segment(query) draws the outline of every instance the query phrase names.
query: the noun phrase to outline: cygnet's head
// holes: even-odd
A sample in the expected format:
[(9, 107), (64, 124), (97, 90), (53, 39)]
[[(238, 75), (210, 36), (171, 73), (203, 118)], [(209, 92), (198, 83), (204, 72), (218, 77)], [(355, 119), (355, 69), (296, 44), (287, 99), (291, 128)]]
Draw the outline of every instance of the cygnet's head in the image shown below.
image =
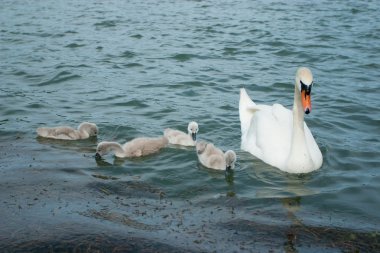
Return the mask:
[(87, 122), (84, 122), (80, 124), (79, 129), (80, 131), (84, 131), (88, 133), (90, 137), (91, 136), (96, 136), (98, 133), (98, 126), (97, 128), (96, 124)]
[(311, 91), (313, 84), (313, 76), (310, 70), (311, 69), (309, 69), (305, 67), (302, 67), (297, 70), (296, 77), (296, 86), (301, 94), (301, 100), (303, 109), (306, 114), (309, 114), (311, 111)]
[(197, 141), (196, 148), (197, 154), (199, 154), (199, 155), (203, 153), (204, 152), (206, 148), (208, 143), (204, 141), (199, 141), (198, 143)]
[(97, 147), (95, 157), (96, 159), (100, 159), (102, 156), (106, 155), (109, 151), (109, 143), (107, 142), (100, 142)]
[(193, 141), (196, 141), (196, 135), (198, 131), (199, 130), (198, 125), (195, 121), (193, 121), (189, 123), (188, 126), (188, 133), (191, 134)]
[(236, 155), (234, 151), (230, 150), (226, 151), (224, 155), (226, 163), (226, 168), (227, 170), (232, 169), (234, 169), (236, 160)]

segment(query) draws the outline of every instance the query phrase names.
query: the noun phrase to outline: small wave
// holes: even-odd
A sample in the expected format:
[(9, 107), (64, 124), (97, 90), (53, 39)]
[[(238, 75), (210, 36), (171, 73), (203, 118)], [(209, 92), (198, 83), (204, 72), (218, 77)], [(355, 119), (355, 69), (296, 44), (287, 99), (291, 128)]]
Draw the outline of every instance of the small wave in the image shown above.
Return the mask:
[(100, 98), (96, 98), (89, 100), (92, 101), (98, 102), (105, 101), (110, 101), (120, 98), (125, 98), (125, 95), (117, 95), (105, 97), (103, 94)]
[(29, 104), (26, 106), (27, 108), (36, 109), (42, 108), (46, 107), (42, 104), (38, 103), (30, 103), (32, 104)]
[(371, 31), (367, 33), (364, 33), (358, 37), (362, 39), (368, 39), (366, 40), (371, 39), (380, 39), (379, 33), (380, 35), (380, 29), (374, 29), (372, 30)]
[(376, 70), (380, 69), (380, 64), (376, 63), (372, 62), (374, 63), (365, 64), (360, 66), (362, 68), (367, 69), (371, 69)]
[(276, 51), (274, 54), (278, 56), (289, 56), (293, 54), (293, 52), (289, 50), (285, 49), (281, 49), (281, 50)]
[(172, 114), (170, 113), (175, 113), (177, 110), (174, 108), (164, 108), (166, 109), (161, 109), (156, 112), (152, 113), (149, 112), (149, 117), (152, 119), (157, 119), (157, 120), (161, 119), (165, 119), (167, 116), (168, 115)]
[[(204, 82), (198, 81), (185, 81), (183, 82), (179, 82), (177, 86), (182, 87), (200, 87), (208, 85)], [(172, 85), (171, 87), (173, 87)]]
[(275, 86), (277, 90), (278, 89), (282, 88), (286, 90), (289, 89), (289, 83), (283, 82), (274, 82), (273, 85), (274, 88)]
[(150, 106), (138, 100), (131, 100), (133, 101), (123, 102), (117, 102), (112, 104), (115, 106), (123, 106), (127, 107), (144, 108), (148, 107)]
[(65, 34), (77, 34), (78, 32), (72, 30), (69, 30), (65, 31)]
[(140, 34), (137, 34), (129, 36), (132, 38), (141, 39), (143, 36)]
[(200, 96), (200, 93), (192, 89), (187, 90), (180, 93), (180, 95), (182, 95), (186, 97), (196, 97)]
[(4, 119), (0, 120), (0, 125), (3, 125), (7, 123), (8, 121), (9, 123), (9, 119)]
[(258, 29), (252, 29), (248, 31), (250, 32), (248, 33), (252, 33), (250, 34), (257, 36), (258, 38), (262, 38), (271, 37), (273, 36), (271, 32), (266, 30)]
[(315, 40), (325, 41), (327, 42), (332, 41), (336, 41), (337, 39), (337, 38), (331, 35), (327, 34), (321, 34), (316, 36), (312, 39)]
[(67, 48), (77, 48), (85, 46), (85, 44), (84, 44), (71, 43), (65, 46)]
[(79, 75), (73, 74), (67, 71), (63, 71), (57, 74), (52, 78), (50, 80), (41, 82), (37, 84), (31, 85), (34, 86), (45, 86), (53, 84), (55, 84), (78, 78), (82, 77)]
[(288, 44), (283, 42), (284, 41), (270, 41), (272, 40), (265, 42), (262, 44), (267, 45), (273, 47), (286, 47), (290, 46)]
[(194, 59), (205, 59), (210, 58), (210, 57), (194, 54), (184, 53), (180, 53), (172, 56), (171, 58), (176, 60), (180, 62), (185, 62)]
[(238, 80), (247, 81), (252, 79), (252, 76), (248, 74), (243, 74), (239, 75), (231, 75), (230, 74), (229, 79), (234, 80)]
[(34, 33), (30, 32), (24, 32), (20, 34), (23, 34), (21, 35), (29, 36), (42, 37), (42, 38), (51, 37), (55, 35), (53, 34), (48, 33), (44, 32), (38, 33), (39, 32)]
[(235, 54), (239, 51), (238, 50), (237, 48), (229, 47), (225, 47), (223, 50), (223, 55), (237, 55)]
[(125, 51), (120, 55), (120, 57), (125, 58), (132, 58), (136, 56), (136, 53), (131, 51), (127, 51), (129, 50)]
[(116, 25), (116, 21), (112, 20), (106, 20), (104, 21), (95, 23), (94, 25), (97, 27), (104, 27), (106, 28), (111, 27), (115, 27)]
[(68, 68), (89, 68), (90, 66), (85, 64), (71, 65), (64, 64), (60, 64), (56, 66), (55, 69)]
[(176, 54), (173, 56), (171, 57), (174, 59), (178, 61), (183, 62), (188, 61), (195, 57), (196, 57), (196, 56), (192, 54), (187, 54), (183, 53), (181, 54)]
[(139, 63), (127, 63), (129, 64), (124, 64), (123, 66), (128, 68), (141, 67), (145, 66)]
[(352, 8), (351, 11), (352, 14), (357, 14), (361, 12), (362, 11), (357, 8)]
[(59, 33), (55, 34), (51, 37), (54, 38), (61, 38), (65, 36), (65, 34), (63, 33)]
[(11, 115), (23, 115), (27, 112), (25, 110), (17, 109), (8, 109), (10, 110), (5, 110), (3, 114), (4, 115), (6, 116)]
[(35, 78), (41, 78), (45, 75), (37, 74), (31, 74), (23, 70), (20, 70), (16, 69), (10, 72), (10, 73), (15, 76), (21, 76), (32, 79)]
[(24, 76), (28, 75), (28, 73), (22, 70), (15, 70), (11, 73), (16, 76)]

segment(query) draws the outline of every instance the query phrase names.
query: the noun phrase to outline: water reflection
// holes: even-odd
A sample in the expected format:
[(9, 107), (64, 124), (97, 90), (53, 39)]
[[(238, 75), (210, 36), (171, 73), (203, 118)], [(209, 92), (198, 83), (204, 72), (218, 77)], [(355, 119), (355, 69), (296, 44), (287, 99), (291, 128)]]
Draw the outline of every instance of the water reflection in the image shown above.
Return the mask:
[(96, 164), (100, 167), (118, 166), (120, 166), (124, 164), (125, 163), (125, 159), (119, 158), (115, 156), (112, 164), (105, 159), (100, 157), (101, 158), (97, 157), (94, 153), (94, 158), (96, 162)]
[(285, 210), (287, 219), (291, 222), (290, 226), (284, 227), (283, 236), (284, 236), (283, 251), (285, 252), (294, 253), (299, 252), (297, 248), (299, 245), (300, 237), (305, 237), (304, 233), (313, 234), (302, 222), (296, 215), (302, 210), (302, 197), (317, 194), (308, 185), (313, 179), (313, 174), (289, 174), (273, 168), (269, 166), (262, 166), (254, 171), (255, 175), (260, 178), (261, 182), (265, 182), (265, 185), (261, 189), (257, 191), (256, 196), (260, 198), (277, 199), (280, 203), (282, 208)]
[(267, 175), (262, 175), (262, 180), (266, 182), (264, 186), (256, 192), (256, 197), (261, 198), (281, 198), (293, 196), (304, 196), (313, 195), (317, 193), (308, 187), (307, 186), (308, 182), (313, 178), (309, 175), (292, 175), (283, 173), (283, 177), (275, 177), (270, 173), (265, 174)]
[(236, 194), (234, 184), (234, 170), (230, 169), (229, 169), (225, 171), (225, 181), (227, 182), (228, 186), (227, 188), (228, 190), (226, 194), (227, 197), (235, 197)]
[(62, 150), (71, 150), (79, 152), (90, 153), (95, 153), (98, 140), (96, 136), (94, 136), (84, 140), (61, 140), (57, 139), (45, 138), (38, 136), (36, 139), (38, 143), (43, 145), (47, 145), (53, 148), (61, 149)]
[(230, 169), (229, 169), (225, 171), (225, 179), (226, 181), (230, 186), (233, 185), (234, 181), (234, 170)]
[(287, 211), (288, 218), (290, 219), (292, 223), (285, 233), (286, 236), (284, 244), (284, 251), (288, 253), (295, 253), (299, 251), (296, 248), (297, 233), (293, 227), (296, 226), (302, 225), (300, 221), (296, 216), (295, 213), (300, 210), (301, 206), (301, 198), (302, 197), (298, 196), (297, 197), (289, 198), (285, 198), (281, 199), (281, 202), (283, 206)]
[(312, 178), (310, 174), (286, 174), (285, 180), (286, 184), (284, 188), (284, 191), (294, 196), (295, 197), (289, 197), (281, 198), (280, 201), (282, 205), (287, 212), (287, 216), (291, 223), (285, 234), (286, 236), (286, 240), (284, 244), (284, 251), (288, 253), (295, 253), (299, 251), (296, 248), (297, 242), (300, 240), (299, 237), (304, 236), (300, 233), (308, 233), (313, 234), (302, 222), (297, 216), (296, 213), (300, 211), (302, 207), (301, 204), (302, 196), (305, 196), (315, 194), (315, 192), (308, 188), (307, 184)]

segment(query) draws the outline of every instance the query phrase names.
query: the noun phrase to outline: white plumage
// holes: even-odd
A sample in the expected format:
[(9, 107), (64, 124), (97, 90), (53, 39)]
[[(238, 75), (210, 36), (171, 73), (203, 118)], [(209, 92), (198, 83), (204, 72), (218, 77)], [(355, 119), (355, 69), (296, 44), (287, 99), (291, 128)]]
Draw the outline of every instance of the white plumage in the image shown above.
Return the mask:
[(296, 74), (293, 111), (289, 110), (279, 104), (275, 104), (271, 106), (265, 105), (258, 105), (253, 102), (248, 95), (244, 88), (240, 92), (239, 113), (241, 125), (241, 148), (257, 157), (267, 163), (284, 171), (291, 173), (308, 173), (321, 167), (323, 160), (321, 152), (312, 134), (304, 121), (304, 114), (310, 113), (311, 109), (310, 94), (313, 81), (313, 77), (310, 70), (306, 68), (299, 68)]

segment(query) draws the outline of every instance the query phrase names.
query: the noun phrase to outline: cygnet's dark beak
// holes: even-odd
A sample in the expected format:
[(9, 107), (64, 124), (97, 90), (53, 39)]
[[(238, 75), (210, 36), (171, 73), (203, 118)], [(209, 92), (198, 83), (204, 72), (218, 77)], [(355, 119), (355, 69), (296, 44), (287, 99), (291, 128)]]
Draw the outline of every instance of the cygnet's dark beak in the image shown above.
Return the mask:
[(101, 159), (101, 155), (97, 152), (96, 151), (95, 158), (96, 159)]
[(192, 133), (192, 135), (191, 133), (193, 141), (196, 141), (196, 133)]

